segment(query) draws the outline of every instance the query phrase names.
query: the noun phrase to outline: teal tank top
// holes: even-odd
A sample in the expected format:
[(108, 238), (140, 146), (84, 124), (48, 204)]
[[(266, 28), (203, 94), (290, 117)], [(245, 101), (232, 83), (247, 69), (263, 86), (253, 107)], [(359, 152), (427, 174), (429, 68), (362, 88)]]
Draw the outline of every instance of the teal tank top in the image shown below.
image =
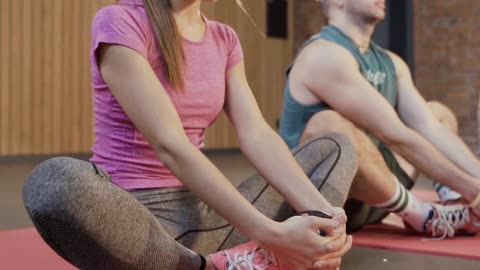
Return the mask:
[[(323, 28), (320, 33), (313, 36), (304, 44), (300, 50), (316, 40), (323, 39), (339, 44), (348, 50), (355, 58), (359, 65), (359, 70), (362, 74), (385, 98), (392, 106), (396, 107), (397, 103), (397, 80), (395, 68), (393, 63), (387, 52), (372, 41), (367, 51), (363, 55), (352, 40), (338, 28), (332, 25)], [(325, 110), (330, 109), (329, 105), (323, 102), (311, 105), (303, 105), (296, 101), (291, 95), (289, 87), (289, 74), (293, 64), (286, 70), (286, 84), (282, 112), (280, 120), (280, 134), (290, 148), (295, 147), (298, 143), (307, 123), (312, 116), (318, 112)], [(375, 143), (378, 140), (374, 139)]]

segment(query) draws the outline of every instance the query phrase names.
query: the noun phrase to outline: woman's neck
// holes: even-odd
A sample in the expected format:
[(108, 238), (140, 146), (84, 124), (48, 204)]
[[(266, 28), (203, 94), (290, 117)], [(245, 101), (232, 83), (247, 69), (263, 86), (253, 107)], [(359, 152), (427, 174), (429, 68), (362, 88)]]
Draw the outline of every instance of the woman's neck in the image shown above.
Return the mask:
[(178, 25), (183, 25), (196, 24), (203, 19), (201, 19), (201, 14), (200, 10), (201, 2), (200, 0), (171, 0), (172, 10), (173, 15)]
[(202, 18), (200, 10), (201, 0), (170, 0), (171, 2), (172, 12), (179, 32), (182, 37), (188, 40), (193, 41), (201, 41), (206, 33), (206, 25)]

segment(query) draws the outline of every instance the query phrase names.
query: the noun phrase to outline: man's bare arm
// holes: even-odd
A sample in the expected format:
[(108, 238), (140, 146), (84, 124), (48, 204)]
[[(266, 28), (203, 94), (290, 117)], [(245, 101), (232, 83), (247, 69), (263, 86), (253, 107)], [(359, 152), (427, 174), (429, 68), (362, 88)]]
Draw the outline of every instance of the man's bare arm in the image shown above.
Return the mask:
[(437, 148), (451, 161), (466, 172), (476, 178), (480, 180), (480, 163), (476, 157), (459, 137), (444, 127), (432, 113), (423, 97), (420, 95), (413, 82), (409, 68), (403, 60), (395, 54), (391, 53), (391, 57), (395, 65), (398, 75), (398, 82), (399, 96), (398, 111), (401, 119), (410, 127), (415, 130), (423, 136)]
[(357, 63), (351, 54), (343, 48), (330, 42), (323, 42), (310, 49), (308, 55), (304, 55), (299, 61), (305, 67), (305, 71), (309, 73), (305, 85), (322, 100), (330, 105), (333, 109), (352, 122), (377, 137), (428, 176), (459, 191), (467, 200), (473, 201), (480, 191), (480, 182), (460, 169), (446, 158), (430, 143), (414, 130), (409, 128), (401, 121), (393, 107), (359, 72)]

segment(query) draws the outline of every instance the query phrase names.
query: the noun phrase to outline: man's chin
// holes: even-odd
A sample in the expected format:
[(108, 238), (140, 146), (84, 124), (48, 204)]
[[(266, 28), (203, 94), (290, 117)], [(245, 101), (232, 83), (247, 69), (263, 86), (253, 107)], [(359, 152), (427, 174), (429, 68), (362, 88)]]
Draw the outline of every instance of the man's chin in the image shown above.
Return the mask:
[(377, 10), (372, 13), (374, 14), (371, 14), (370, 19), (372, 21), (376, 21), (378, 23), (384, 20), (386, 16), (386, 12), (384, 11)]
[(381, 22), (385, 19), (385, 16), (381, 17), (379, 17), (371, 16), (373, 17), (369, 17), (365, 19), (365, 23), (366, 22), (370, 24), (375, 24), (375, 25)]
[(378, 23), (384, 20), (386, 16), (386, 13), (385, 12), (381, 12), (383, 13), (374, 14), (372, 17), (373, 20), (378, 22)]

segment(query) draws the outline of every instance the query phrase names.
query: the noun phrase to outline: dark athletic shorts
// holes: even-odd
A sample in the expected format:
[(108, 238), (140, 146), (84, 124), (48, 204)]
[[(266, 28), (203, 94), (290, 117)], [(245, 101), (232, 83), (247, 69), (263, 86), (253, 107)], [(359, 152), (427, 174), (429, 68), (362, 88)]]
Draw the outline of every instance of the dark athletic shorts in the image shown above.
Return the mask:
[[(358, 200), (350, 199), (345, 203), (345, 210), (348, 216), (347, 231), (352, 232), (361, 229), (363, 225), (371, 224), (375, 224), (380, 222), (390, 213), (382, 209), (374, 208)], [(399, 181), (406, 189), (410, 190), (413, 186), (414, 182), (400, 166), (393, 153), (383, 144), (379, 142), (378, 148), (391, 172), (396, 176)]]

